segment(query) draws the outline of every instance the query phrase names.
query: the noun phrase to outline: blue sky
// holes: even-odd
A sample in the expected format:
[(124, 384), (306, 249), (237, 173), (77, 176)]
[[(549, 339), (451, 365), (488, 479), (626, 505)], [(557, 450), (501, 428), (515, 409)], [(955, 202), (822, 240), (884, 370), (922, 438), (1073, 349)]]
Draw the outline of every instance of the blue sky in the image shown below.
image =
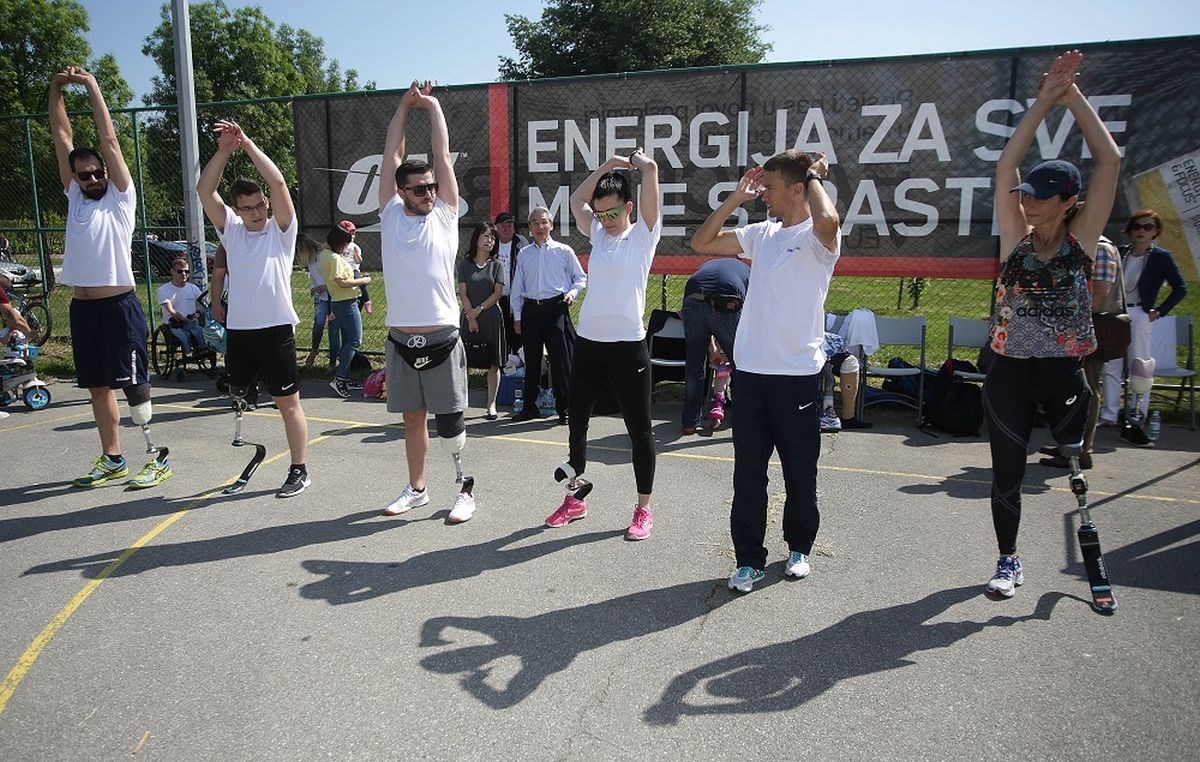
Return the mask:
[[(1200, 34), (1200, 5), (1193, 0), (1094, 0), (1052, 3), (1027, 0), (999, 2), (908, 0), (854, 0), (852, 14), (842, 10), (821, 15), (821, 5), (790, 0), (764, 0), (757, 20), (772, 28), (764, 35), (773, 45), (768, 62), (821, 60), (1080, 43)], [(401, 87), (413, 79), (433, 79), (444, 84), (466, 84), (496, 80), (499, 55), (516, 55), (504, 26), (504, 13), (538, 17), (543, 6), (542, 0), (447, 0), (441, 3), (407, 3), (396, 0), (258, 0), (254, 2), (227, 0), (228, 6), (259, 5), (274, 21), (308, 29), (325, 40), (327, 55), (360, 72), (360, 81), (375, 80), (381, 89)], [(82, 0), (91, 18), (90, 40), (95, 54), (113, 52), (140, 103), (157, 68), (140, 53), (144, 39), (159, 22), (159, 0)], [(424, 38), (418, 41), (411, 28), (414, 22), (423, 29)]]

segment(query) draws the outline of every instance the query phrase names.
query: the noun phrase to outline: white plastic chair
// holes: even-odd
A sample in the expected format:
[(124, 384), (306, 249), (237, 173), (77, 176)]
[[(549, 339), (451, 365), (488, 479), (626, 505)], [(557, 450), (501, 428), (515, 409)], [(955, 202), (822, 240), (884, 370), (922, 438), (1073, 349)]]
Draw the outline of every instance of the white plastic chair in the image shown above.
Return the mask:
[[(949, 332), (947, 354), (948, 359), (952, 358), (955, 347), (982, 349), (990, 341), (990, 327), (991, 321), (987, 319), (974, 319), (951, 316), (949, 320)], [(987, 375), (981, 372), (955, 371), (955, 377), (974, 382), (983, 382)]]
[[(1177, 410), (1182, 400), (1184, 391), (1188, 390), (1190, 413), (1190, 430), (1196, 430), (1195, 383), (1196, 376), (1193, 337), (1193, 318), (1186, 315), (1169, 315), (1155, 320), (1151, 325), (1151, 353), (1156, 363), (1154, 378), (1178, 379), (1178, 383), (1155, 383), (1152, 389), (1177, 391), (1173, 409)], [(1186, 359), (1183, 368), (1178, 365), (1178, 349), (1181, 345), (1186, 347)]]
[[(914, 375), (918, 377), (918, 394), (915, 404), (904, 400), (900, 401), (916, 410), (918, 423), (920, 422), (924, 396), (924, 389), (926, 357), (926, 321), (924, 317), (899, 318), (880, 317), (876, 316), (876, 325), (880, 347), (895, 346), (915, 346), (920, 348), (920, 358), (917, 366), (910, 368), (892, 368), (876, 365), (865, 364), (864, 381), (871, 377), (894, 378)], [(873, 404), (864, 401), (863, 407)]]
[(656, 332), (648, 335), (647, 346), (651, 367), (651, 381), (652, 389), (656, 382), (655, 369), (662, 368), (682, 369), (686, 368), (684, 326), (682, 320), (674, 316), (667, 318), (662, 327)]

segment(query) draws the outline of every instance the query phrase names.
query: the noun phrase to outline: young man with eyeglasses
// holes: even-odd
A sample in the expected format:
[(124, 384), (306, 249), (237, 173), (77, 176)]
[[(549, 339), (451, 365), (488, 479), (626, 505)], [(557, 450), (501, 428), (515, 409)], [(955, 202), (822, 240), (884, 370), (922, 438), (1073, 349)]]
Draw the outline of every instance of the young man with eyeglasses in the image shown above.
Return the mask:
[[(236, 399), (244, 395), (257, 377), (262, 377), (282, 417), (292, 461), (285, 481), (275, 496), (282, 498), (298, 496), (311, 482), (306, 466), (308, 424), (300, 402), (294, 330), (299, 321), (292, 302), (291, 279), (298, 228), (294, 205), (283, 174), (234, 121), (218, 121), (213, 129), (218, 134), (218, 148), (199, 178), (197, 190), (205, 212), (225, 248), (228, 277), (228, 315), (218, 299), (213, 300), (213, 316), (227, 327), (226, 364), (230, 391)], [(216, 190), (228, 160), (238, 150), (244, 151), (273, 194), (269, 200), (256, 183), (240, 177), (229, 184), (233, 207), (226, 205)]]
[[(455, 290), (454, 268), (458, 247), (459, 194), (449, 150), (449, 140), (445, 117), (429, 83), (421, 87), (414, 81), (399, 103), (386, 134), (379, 191), (382, 259), (388, 305), (386, 322), (389, 327), (386, 354), (388, 387), (387, 410), (403, 416), (409, 482), (399, 496), (384, 509), (384, 515), (397, 515), (430, 503), (425, 478), (425, 463), (429, 445), (427, 414), (433, 413), (440, 446), (454, 461), (459, 489), (447, 520), (452, 525), (470, 520), (476, 507), (472, 492), (474, 479), (464, 475), (461, 455), (466, 440), (464, 414), (467, 404), (467, 360), (459, 334), (459, 306)], [(427, 111), (430, 121), (433, 164), (406, 160), (406, 126), (413, 109)]]
[[(93, 487), (128, 475), (128, 465), (122, 454), (119, 431), (120, 415), (115, 390), (120, 388), (127, 398), (132, 420), (144, 429), (148, 450), (158, 453), (149, 440), (148, 427), (152, 412), (146, 345), (148, 329), (141, 303), (135, 292), (131, 260), (131, 249), (137, 202), (136, 190), (121, 150), (109, 111), (95, 76), (80, 67), (67, 67), (53, 77), (49, 92), (49, 116), (60, 179), (68, 202), (63, 265), (60, 281), (74, 286), (70, 312), (73, 355), (79, 387), (88, 389), (102, 452), (89, 472), (72, 481), (75, 487)], [(100, 150), (73, 146), (73, 130), (65, 106), (63, 88), (72, 84), (84, 87), (90, 100)], [(149, 462), (128, 486), (142, 488), (157, 485), (172, 474), (163, 450), (160, 456)]]
[(201, 295), (201, 289), (187, 280), (191, 269), (186, 259), (176, 259), (172, 265), (172, 280), (160, 286), (156, 292), (156, 302), (160, 307), (163, 322), (168, 325), (172, 333), (180, 343), (184, 356), (191, 355), (205, 346), (197, 301)]

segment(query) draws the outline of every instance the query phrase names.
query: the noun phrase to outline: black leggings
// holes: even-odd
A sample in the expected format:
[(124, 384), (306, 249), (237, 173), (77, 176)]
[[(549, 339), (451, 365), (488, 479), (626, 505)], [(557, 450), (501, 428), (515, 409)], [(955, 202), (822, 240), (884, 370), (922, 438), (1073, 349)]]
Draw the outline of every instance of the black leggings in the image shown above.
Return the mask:
[(650, 417), (651, 371), (648, 351), (644, 341), (596, 342), (578, 336), (575, 343), (569, 416), (569, 463), (576, 473), (583, 473), (586, 466), (587, 435), (591, 413), (606, 384), (611, 385), (631, 441), (637, 494), (648, 494), (652, 492), (655, 467), (655, 450)]
[(1038, 404), (1042, 406), (1053, 438), (1060, 445), (1081, 445), (1086, 424), (1091, 392), (1086, 381), (1079, 358), (1013, 358), (997, 355), (983, 386), (983, 406), (987, 416), (993, 475), (991, 494), (991, 508), (1000, 555), (1015, 554), (1021, 510), (1021, 491), (1028, 453), (1028, 445)]

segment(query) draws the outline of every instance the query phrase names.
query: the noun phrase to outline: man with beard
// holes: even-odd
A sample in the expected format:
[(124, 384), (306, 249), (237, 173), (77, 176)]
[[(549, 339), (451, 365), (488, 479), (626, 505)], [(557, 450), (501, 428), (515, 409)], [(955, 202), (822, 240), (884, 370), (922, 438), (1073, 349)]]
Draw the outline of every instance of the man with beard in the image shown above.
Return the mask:
[[(399, 496), (384, 509), (384, 515), (397, 515), (429, 503), (425, 480), (425, 462), (429, 444), (427, 414), (433, 413), (440, 448), (454, 460), (459, 488), (447, 520), (452, 525), (470, 520), (474, 512), (473, 478), (464, 475), (461, 453), (466, 442), (464, 415), (467, 404), (467, 357), (459, 335), (459, 306), (455, 288), (454, 265), (458, 251), (459, 190), (450, 157), (448, 131), (444, 114), (428, 83), (422, 88), (414, 81), (399, 103), (386, 134), (379, 192), (382, 258), (388, 306), (386, 323), (389, 327), (387, 347), (388, 412), (403, 414), (409, 482)], [(429, 115), (433, 164), (406, 159), (406, 128), (411, 110), (425, 110)]]
[[(115, 390), (120, 388), (127, 398), (132, 420), (142, 428), (149, 452), (156, 455), (128, 485), (135, 488), (153, 487), (172, 475), (165, 450), (153, 447), (148, 432), (152, 411), (146, 349), (147, 325), (140, 300), (136, 297), (131, 261), (131, 247), (137, 202), (136, 189), (122, 153), (107, 106), (94, 75), (79, 67), (67, 67), (52, 78), (49, 96), (49, 116), (60, 178), (68, 203), (61, 282), (74, 286), (70, 312), (72, 344), (78, 387), (88, 389), (102, 452), (89, 472), (72, 481), (75, 487), (92, 487), (127, 476), (129, 469), (121, 449), (119, 430), (120, 415)], [(73, 130), (64, 104), (63, 87), (74, 84), (84, 86), (90, 101), (100, 149), (73, 146)]]

